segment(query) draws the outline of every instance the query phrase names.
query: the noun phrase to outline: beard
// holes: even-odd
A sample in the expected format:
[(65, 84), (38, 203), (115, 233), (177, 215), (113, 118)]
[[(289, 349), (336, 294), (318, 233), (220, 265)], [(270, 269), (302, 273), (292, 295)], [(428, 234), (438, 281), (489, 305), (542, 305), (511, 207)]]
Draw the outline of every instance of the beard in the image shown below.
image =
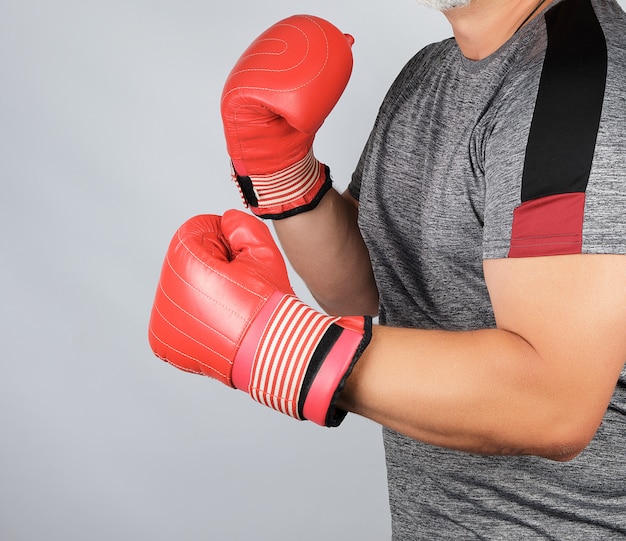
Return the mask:
[(418, 4), (441, 11), (445, 11), (450, 9), (468, 6), (471, 0), (416, 0)]

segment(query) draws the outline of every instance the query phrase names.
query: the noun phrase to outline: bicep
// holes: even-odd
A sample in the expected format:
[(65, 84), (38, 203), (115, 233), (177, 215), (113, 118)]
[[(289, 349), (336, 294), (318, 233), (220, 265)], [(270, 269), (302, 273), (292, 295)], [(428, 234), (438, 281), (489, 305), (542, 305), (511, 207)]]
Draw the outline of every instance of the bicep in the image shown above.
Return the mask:
[(579, 430), (592, 437), (605, 411), (626, 358), (626, 256), (608, 255), (569, 255), (546, 257), (485, 260), (484, 269), (498, 328), (514, 333), (531, 345), (541, 363), (539, 372), (546, 390), (565, 408), (580, 419)]

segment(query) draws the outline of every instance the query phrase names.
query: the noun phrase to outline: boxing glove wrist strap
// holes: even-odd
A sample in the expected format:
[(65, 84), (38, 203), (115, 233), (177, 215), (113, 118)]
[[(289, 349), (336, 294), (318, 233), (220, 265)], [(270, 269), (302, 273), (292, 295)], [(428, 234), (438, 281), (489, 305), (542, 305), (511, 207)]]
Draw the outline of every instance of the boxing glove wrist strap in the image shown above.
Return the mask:
[(242, 161), (232, 161), (232, 176), (237, 185), (244, 204), (252, 210), (255, 215), (267, 219), (281, 219), (314, 209), (332, 184), (329, 168), (318, 161), (310, 150), (303, 159), (284, 169), (272, 174), (247, 174), (245, 166)]
[(309, 307), (293, 296), (276, 292), (268, 301), (246, 334), (233, 364), (233, 383), (237, 388), (247, 391), (256, 401), (299, 420), (307, 419), (323, 426), (339, 426), (347, 412), (335, 408), (335, 402), (352, 368), (369, 342), (371, 335), (371, 317), (340, 318), (324, 315)]

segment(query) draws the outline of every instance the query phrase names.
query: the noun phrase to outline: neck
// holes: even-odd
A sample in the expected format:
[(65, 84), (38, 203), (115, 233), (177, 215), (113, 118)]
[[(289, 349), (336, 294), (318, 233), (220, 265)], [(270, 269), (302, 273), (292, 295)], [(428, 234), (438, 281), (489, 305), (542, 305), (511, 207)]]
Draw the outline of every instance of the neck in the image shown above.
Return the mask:
[(448, 10), (443, 13), (450, 23), (456, 40), (464, 56), (473, 60), (480, 60), (490, 55), (498, 49), (522, 27), (539, 14), (542, 8), (549, 4), (550, 0), (473, 0), (468, 6)]

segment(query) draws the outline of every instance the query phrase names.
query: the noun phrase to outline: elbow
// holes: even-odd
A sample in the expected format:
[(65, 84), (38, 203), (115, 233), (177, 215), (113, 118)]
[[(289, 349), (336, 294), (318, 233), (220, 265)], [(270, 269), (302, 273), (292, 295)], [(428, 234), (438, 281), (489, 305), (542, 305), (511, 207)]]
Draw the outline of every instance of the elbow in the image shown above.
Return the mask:
[(535, 401), (528, 412), (530, 424), (526, 426), (529, 435), (534, 434), (535, 454), (544, 458), (559, 462), (567, 462), (577, 458), (589, 445), (595, 437), (606, 413), (613, 387), (607, 386), (603, 389), (590, 385), (587, 380), (587, 385), (561, 385), (562, 393), (554, 392), (554, 385), (550, 385), (551, 389), (544, 395), (544, 399)]
[(559, 462), (565, 462), (573, 460), (581, 454), (587, 447), (593, 439), (599, 427), (600, 423), (595, 420), (588, 419), (584, 420), (579, 417), (578, 419), (570, 419), (557, 425), (548, 426), (544, 428), (545, 437), (540, 445), (540, 448), (536, 454), (547, 459)]
[(378, 295), (377, 291), (362, 295), (357, 298), (344, 299), (346, 298), (328, 298), (311, 291), (312, 295), (324, 312), (336, 316), (344, 316), (367, 315), (374, 317), (378, 316)]
[(553, 446), (538, 454), (540, 457), (557, 462), (567, 462), (572, 460), (579, 456), (587, 445), (571, 444), (561, 444), (559, 445)]

